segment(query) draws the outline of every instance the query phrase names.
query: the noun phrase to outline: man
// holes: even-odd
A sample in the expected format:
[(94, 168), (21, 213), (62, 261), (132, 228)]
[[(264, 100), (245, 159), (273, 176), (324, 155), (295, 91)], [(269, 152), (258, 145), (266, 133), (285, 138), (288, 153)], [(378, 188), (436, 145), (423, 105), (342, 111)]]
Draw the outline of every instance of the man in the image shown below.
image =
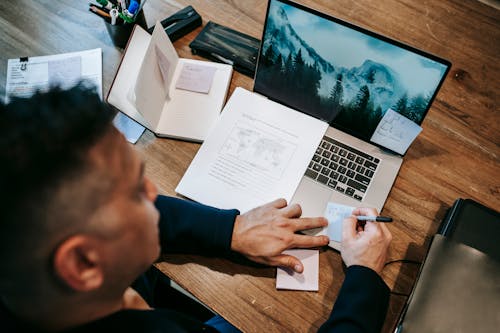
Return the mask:
[[(324, 246), (329, 242), (327, 237), (301, 235), (298, 231), (327, 225), (325, 218), (300, 218), (300, 207), (279, 199), (240, 215), (237, 210), (221, 210), (182, 200), (158, 195), (155, 186), (144, 174), (144, 164), (123, 137), (112, 125), (112, 113), (93, 91), (80, 85), (66, 91), (55, 88), (46, 93), (39, 93), (28, 99), (17, 99), (0, 109), (0, 163), (2, 170), (0, 178), (2, 217), (0, 239), (0, 261), (2, 265), (0, 276), (0, 324), (4, 332), (52, 331), (85, 332), (113, 331), (128, 332), (217, 332), (214, 328), (196, 320), (166, 309), (154, 309), (130, 286), (158, 257), (160, 253), (174, 252), (229, 256), (236, 253), (261, 264), (289, 267), (300, 273), (304, 268), (297, 258), (281, 254), (287, 248)], [(388, 289), (378, 274), (382, 270), (391, 236), (385, 225), (369, 222), (363, 227), (358, 226), (354, 216), (344, 222), (342, 255), (347, 267), (346, 279), (329, 320), (322, 326), (321, 331), (370, 332), (380, 331), (388, 305)], [(377, 214), (374, 210), (358, 209), (353, 214)]]

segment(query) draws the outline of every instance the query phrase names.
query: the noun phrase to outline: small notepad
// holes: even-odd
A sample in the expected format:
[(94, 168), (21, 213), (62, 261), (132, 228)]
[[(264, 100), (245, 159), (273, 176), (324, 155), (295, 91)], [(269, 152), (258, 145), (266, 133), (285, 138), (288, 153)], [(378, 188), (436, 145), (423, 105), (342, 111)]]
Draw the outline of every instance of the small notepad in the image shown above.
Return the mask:
[(187, 63), (183, 65), (180, 75), (177, 80), (176, 88), (185, 90), (207, 94), (210, 90), (214, 77), (215, 73), (217, 69), (213, 66), (209, 66), (196, 64), (189, 64)]
[(302, 273), (298, 273), (290, 269), (277, 267), (276, 287), (278, 289), (298, 290), (313, 291), (319, 291), (319, 250), (299, 249), (285, 250), (282, 254), (287, 254), (295, 256), (302, 262), (304, 269)]

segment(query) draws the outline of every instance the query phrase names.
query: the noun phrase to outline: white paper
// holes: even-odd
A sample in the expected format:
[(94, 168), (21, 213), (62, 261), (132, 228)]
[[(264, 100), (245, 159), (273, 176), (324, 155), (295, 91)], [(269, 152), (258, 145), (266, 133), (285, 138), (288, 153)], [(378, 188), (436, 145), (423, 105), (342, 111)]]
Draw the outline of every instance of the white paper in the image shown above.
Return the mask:
[(243, 212), (281, 197), (290, 201), (317, 147), (327, 128), (328, 124), (269, 100), (241, 88), (237, 88), (226, 105), (219, 120), (202, 145), (176, 189), (178, 193), (201, 203), (221, 208), (235, 208)]
[(138, 111), (146, 121), (148, 127), (154, 131), (157, 127), (166, 101), (171, 97), (169, 93), (175, 70), (179, 61), (179, 57), (176, 51), (160, 23), (157, 22), (146, 51), (142, 60), (135, 84), (132, 85), (134, 93), (128, 95), (136, 97), (133, 101)]
[(94, 85), (101, 99), (102, 99), (102, 50), (99, 48), (90, 50), (46, 56), (29, 57), (27, 61), (22, 61), (18, 58), (8, 60), (6, 88), (6, 95), (5, 100), (7, 104), (12, 96), (24, 97), (29, 97), (38, 90), (45, 91), (54, 85), (59, 85), (65, 89), (71, 87), (80, 80), (85, 80)]
[(404, 154), (414, 140), (422, 130), (422, 128), (412, 121), (389, 108), (379, 123), (374, 133), (371, 138), (371, 141), (400, 154)]
[(351, 215), (355, 207), (344, 205), (338, 204), (330, 201), (327, 205), (324, 216), (328, 219), (328, 225), (322, 234), (325, 234), (329, 236), (330, 240), (333, 240), (337, 242), (341, 242), (342, 238), (342, 230), (343, 220)]
[[(171, 71), (175, 69), (175, 66), (172, 70), (172, 67), (168, 59), (162, 51), (155, 44), (155, 52), (157, 57), (159, 69), (163, 79), (163, 82), (166, 84), (168, 83), (169, 77), (171, 77)], [(165, 87), (167, 95), (167, 100), (171, 97), (168, 95), (169, 91), (169, 86), (165, 85)]]
[(297, 273), (291, 269), (278, 267), (277, 270), (276, 285), (276, 289), (302, 290), (311, 291), (319, 291), (319, 250), (301, 249), (294, 249), (285, 251), (282, 253), (295, 256), (302, 262), (304, 269), (302, 273)]
[(181, 72), (178, 78), (176, 84), (176, 88), (195, 92), (204, 93), (206, 94), (210, 91), (216, 70), (216, 68), (212, 66), (185, 63), (182, 67)]
[(128, 142), (135, 144), (146, 129), (141, 125), (121, 112), (118, 112), (113, 121), (114, 126), (124, 135)]

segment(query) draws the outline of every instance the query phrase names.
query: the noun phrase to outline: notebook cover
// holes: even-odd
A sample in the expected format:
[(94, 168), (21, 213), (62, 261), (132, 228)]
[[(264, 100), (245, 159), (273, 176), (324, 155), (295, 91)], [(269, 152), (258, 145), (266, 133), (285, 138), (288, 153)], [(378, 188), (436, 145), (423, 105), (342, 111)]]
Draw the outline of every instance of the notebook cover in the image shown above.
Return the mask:
[(500, 262), (500, 245), (498, 242), (498, 235), (500, 235), (500, 214), (492, 209), (470, 199), (458, 199), (449, 210), (440, 227), (438, 233), (451, 239), (477, 249), (499, 260)]
[(401, 333), (424, 332), (428, 333), (439, 332), (496, 332), (500, 324), (500, 285), (497, 280), (500, 275), (500, 262), (473, 248), (436, 234), (434, 238), (417, 282), (408, 302), (404, 317), (398, 326), (396, 332)]

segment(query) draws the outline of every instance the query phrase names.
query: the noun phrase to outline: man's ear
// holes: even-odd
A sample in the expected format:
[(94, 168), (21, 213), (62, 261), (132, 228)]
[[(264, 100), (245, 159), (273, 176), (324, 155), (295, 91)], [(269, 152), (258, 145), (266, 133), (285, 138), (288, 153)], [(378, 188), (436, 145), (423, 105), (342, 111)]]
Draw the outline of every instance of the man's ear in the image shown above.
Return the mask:
[(89, 237), (82, 235), (77, 235), (69, 238), (62, 242), (58, 247), (55, 252), (53, 263), (56, 275), (67, 285), (74, 290), (83, 292), (95, 290), (102, 285), (104, 278), (104, 274), (101, 259), (101, 255), (94, 241)]

